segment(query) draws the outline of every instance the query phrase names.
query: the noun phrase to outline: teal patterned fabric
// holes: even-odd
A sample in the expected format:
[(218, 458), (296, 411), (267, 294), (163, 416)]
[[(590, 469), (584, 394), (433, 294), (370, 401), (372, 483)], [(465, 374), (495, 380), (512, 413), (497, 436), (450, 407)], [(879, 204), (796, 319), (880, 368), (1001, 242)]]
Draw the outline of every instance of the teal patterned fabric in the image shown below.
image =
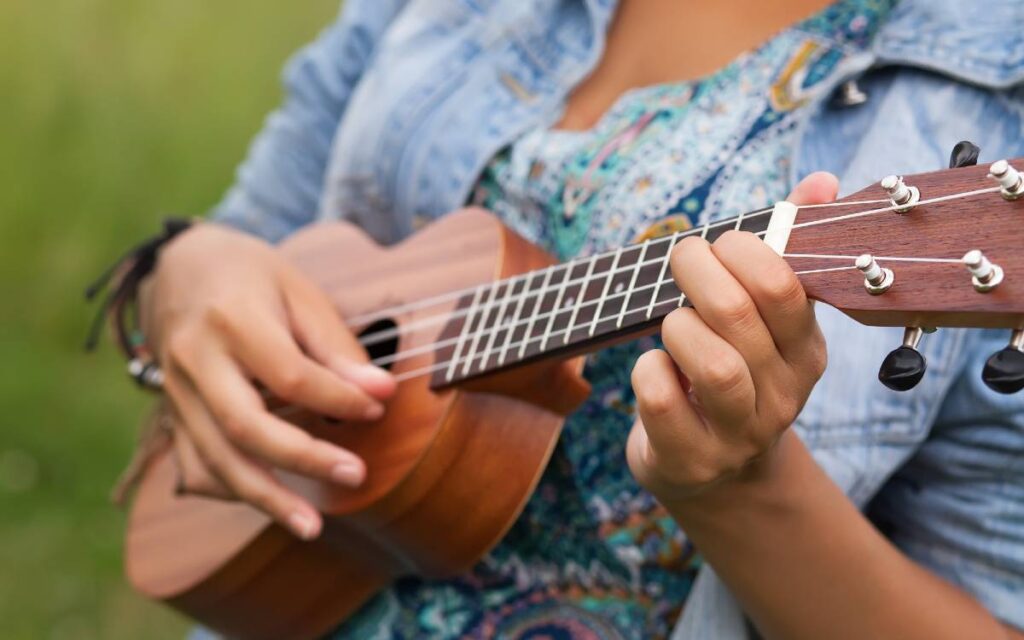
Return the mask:
[[(834, 73), (844, 59), (864, 50), (893, 2), (886, 0), (845, 0), (790, 29), (716, 73), (698, 81), (661, 85), (628, 92), (587, 132), (569, 132), (539, 128), (526, 134), (492, 160), (480, 179), (471, 200), (497, 213), (511, 228), (565, 260), (657, 234), (767, 205), (787, 195), (788, 166), (808, 96)], [(652, 338), (599, 352), (589, 360), (585, 375), (593, 385), (593, 395), (568, 421), (551, 463), (523, 513), (502, 542), (467, 575), (444, 581), (403, 580), (371, 601), (333, 635), (338, 638), (500, 638), (647, 639), (668, 637), (682, 609), (701, 560), (671, 517), (633, 479), (625, 463), (624, 444), (635, 415), (629, 376), (635, 358), (658, 344)]]

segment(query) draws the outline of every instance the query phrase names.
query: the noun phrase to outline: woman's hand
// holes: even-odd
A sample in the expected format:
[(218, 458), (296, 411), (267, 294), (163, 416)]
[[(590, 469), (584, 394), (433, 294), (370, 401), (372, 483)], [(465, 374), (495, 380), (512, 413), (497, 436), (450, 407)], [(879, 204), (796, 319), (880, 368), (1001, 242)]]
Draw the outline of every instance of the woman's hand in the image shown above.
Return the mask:
[(318, 535), (323, 522), (313, 506), (277, 481), (270, 469), (279, 468), (349, 486), (358, 486), (366, 476), (363, 461), (352, 453), (311, 435), (270, 412), (256, 385), (261, 384), (276, 397), (329, 417), (351, 420), (375, 420), (385, 412), (382, 402), (396, 390), (390, 374), (367, 363), (367, 356), (326, 297), (270, 245), (251, 236), (213, 224), (202, 224), (181, 235), (162, 251), (155, 274), (147, 285), (142, 302), (143, 327), (149, 344), (165, 373), (165, 391), (181, 422), (173, 437), (184, 490), (190, 492), (246, 500), (306, 540)]
[[(668, 352), (655, 350), (642, 355), (631, 374), (639, 415), (630, 435), (627, 450), (628, 464), (640, 483), (662, 500), (685, 500), (740, 476), (755, 479), (772, 465), (754, 463), (771, 457), (778, 440), (795, 419), (827, 364), (825, 343), (800, 282), (785, 261), (753, 234), (729, 231), (711, 245), (697, 237), (686, 238), (674, 249), (671, 261), (673, 277), (694, 307), (674, 310), (662, 323), (662, 338)], [(833, 201), (838, 183), (830, 174), (817, 173), (801, 182), (788, 199), (798, 205)]]

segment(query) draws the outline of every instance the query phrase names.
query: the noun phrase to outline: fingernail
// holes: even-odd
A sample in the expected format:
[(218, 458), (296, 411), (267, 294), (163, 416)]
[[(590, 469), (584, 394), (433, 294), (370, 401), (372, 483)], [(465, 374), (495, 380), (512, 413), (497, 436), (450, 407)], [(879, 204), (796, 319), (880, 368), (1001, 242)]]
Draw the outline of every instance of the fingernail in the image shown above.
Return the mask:
[(363, 388), (371, 391), (371, 393), (388, 395), (393, 392), (395, 384), (394, 377), (386, 370), (371, 364), (359, 364), (346, 360), (339, 360), (333, 368), (343, 377)]
[(339, 483), (357, 487), (363, 481), (363, 468), (360, 463), (352, 461), (342, 461), (333, 466), (330, 473), (332, 480)]
[(310, 540), (316, 537), (318, 533), (318, 524), (316, 520), (300, 512), (294, 512), (288, 518), (288, 524), (290, 528), (296, 536), (303, 540)]
[(375, 403), (367, 407), (364, 412), (364, 418), (367, 420), (376, 420), (382, 417), (385, 411), (385, 407), (381, 404)]
[(389, 383), (393, 380), (393, 376), (386, 370), (371, 364), (366, 364), (358, 366), (359, 372), (369, 380), (377, 382), (378, 384)]

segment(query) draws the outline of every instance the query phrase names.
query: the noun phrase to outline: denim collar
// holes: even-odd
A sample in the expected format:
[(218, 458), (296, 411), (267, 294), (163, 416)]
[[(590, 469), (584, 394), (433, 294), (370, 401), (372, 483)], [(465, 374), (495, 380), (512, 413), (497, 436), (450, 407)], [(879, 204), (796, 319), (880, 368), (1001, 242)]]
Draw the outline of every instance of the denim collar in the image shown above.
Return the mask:
[(932, 70), (966, 82), (993, 89), (1007, 88), (1024, 81), (1024, 4), (1018, 0), (986, 0), (982, 2), (965, 2), (961, 0), (900, 0), (875, 39), (873, 48), (878, 64), (910, 66)]
[[(919, 67), (951, 76), (959, 80), (993, 89), (1008, 88), (1024, 81), (1024, 3), (1019, 0), (992, 0), (966, 2), (962, 0), (899, 0), (879, 31), (872, 47), (877, 64)], [(603, 34), (614, 14), (619, 0), (583, 0), (590, 13), (595, 34)]]

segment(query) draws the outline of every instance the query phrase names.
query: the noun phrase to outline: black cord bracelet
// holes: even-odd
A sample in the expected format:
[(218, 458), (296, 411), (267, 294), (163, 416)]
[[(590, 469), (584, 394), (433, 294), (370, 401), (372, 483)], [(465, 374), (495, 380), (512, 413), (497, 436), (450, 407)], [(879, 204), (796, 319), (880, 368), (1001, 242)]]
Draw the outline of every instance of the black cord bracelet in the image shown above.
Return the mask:
[(162, 232), (136, 245), (123, 254), (94, 281), (85, 291), (86, 300), (93, 301), (101, 292), (106, 291), (89, 330), (85, 345), (87, 351), (93, 351), (98, 344), (105, 319), (110, 318), (118, 344), (128, 361), (128, 373), (141, 387), (153, 389), (163, 388), (163, 373), (147, 348), (138, 321), (137, 299), (140, 282), (155, 269), (159, 250), (169, 242), (194, 224), (193, 220), (178, 218), (169, 218), (164, 220)]

